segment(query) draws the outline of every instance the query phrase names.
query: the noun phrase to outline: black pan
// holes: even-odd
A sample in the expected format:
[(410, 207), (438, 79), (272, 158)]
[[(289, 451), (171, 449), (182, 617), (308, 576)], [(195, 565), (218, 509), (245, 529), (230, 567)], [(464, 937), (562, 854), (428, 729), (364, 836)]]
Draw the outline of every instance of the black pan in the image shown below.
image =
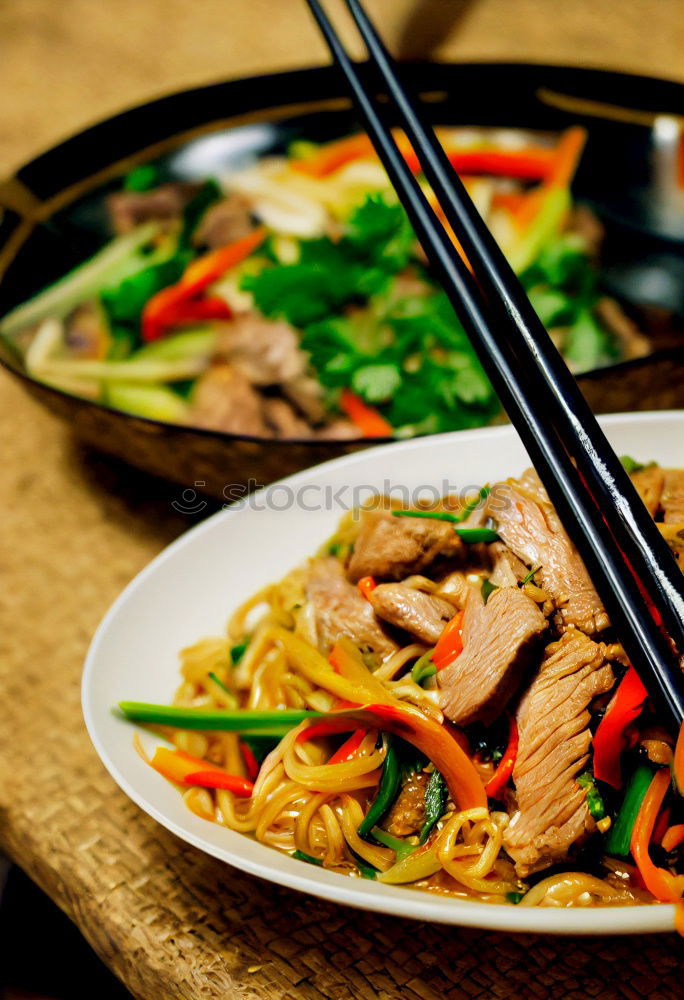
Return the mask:
[[(295, 137), (324, 141), (347, 133), (356, 125), (342, 82), (334, 69), (325, 67), (226, 82), (171, 95), (130, 110), (91, 127), (29, 162), (0, 187), (0, 316), (90, 255), (108, 238), (103, 198), (136, 163), (155, 161), (169, 178), (199, 179), (244, 163), (263, 153), (282, 151)], [(577, 122), (588, 128), (589, 140), (575, 184), (576, 196), (593, 204), (607, 224), (608, 267), (620, 268), (625, 248), (678, 256), (682, 249), (669, 243), (665, 251), (639, 211), (615, 212), (615, 205), (642, 206), (651, 183), (651, 131), (640, 114), (627, 121), (599, 116), (587, 101), (651, 112), (676, 114), (684, 108), (684, 85), (656, 79), (590, 69), (507, 64), (440, 65), (411, 64), (404, 67), (410, 84), (423, 95), (428, 116), (435, 124), (519, 127), (555, 131)], [(0, 362), (21, 379), (29, 392), (70, 423), (80, 439), (146, 470), (219, 496), (235, 497), (230, 485), (241, 483), (264, 484), (318, 462), (365, 447), (368, 441), (279, 441), (255, 439), (136, 418), (51, 388), (29, 377), (8, 347), (0, 342)], [(645, 359), (582, 375), (580, 382), (593, 407), (599, 412), (684, 406), (684, 347), (670, 346)]]

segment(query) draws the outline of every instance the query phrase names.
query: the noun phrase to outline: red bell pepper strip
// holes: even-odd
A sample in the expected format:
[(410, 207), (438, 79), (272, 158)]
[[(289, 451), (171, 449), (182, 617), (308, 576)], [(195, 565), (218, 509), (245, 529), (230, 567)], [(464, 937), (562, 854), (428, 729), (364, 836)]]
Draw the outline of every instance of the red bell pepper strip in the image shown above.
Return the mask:
[(447, 729), (412, 706), (398, 702), (398, 705), (370, 704), (354, 712), (354, 716), (402, 738), (423, 752), (443, 776), (451, 796), (461, 810), (480, 807), (487, 808), (487, 797), (478, 773), (470, 759)]
[(213, 770), (205, 771), (193, 772), (185, 776), (184, 781), (187, 784), (212, 789), (220, 789), (229, 791), (241, 797), (250, 797), (254, 786), (252, 782), (244, 778), (227, 773), (223, 773)]
[(593, 738), (594, 762), (594, 777), (616, 788), (621, 787), (622, 781), (620, 761), (621, 755), (626, 746), (626, 729), (639, 715), (648, 694), (634, 668), (630, 666), (620, 683), (614, 696), (610, 702)]
[(682, 897), (682, 886), (684, 876), (674, 876), (666, 870), (654, 864), (649, 853), (649, 847), (657, 817), (670, 784), (669, 770), (663, 768), (656, 772), (643, 800), (632, 831), (630, 847), (639, 872), (648, 891), (662, 902), (678, 902)]
[(163, 336), (167, 330), (177, 326), (210, 319), (226, 319), (233, 315), (226, 302), (217, 298), (203, 300), (198, 297), (228, 270), (250, 255), (265, 240), (266, 230), (261, 227), (242, 239), (204, 255), (192, 262), (186, 269), (179, 282), (159, 291), (145, 305), (142, 316), (142, 339), (146, 342), (152, 342)]
[(344, 762), (350, 759), (355, 754), (366, 735), (368, 730), (364, 728), (360, 728), (355, 730), (352, 734), (338, 749), (328, 760), (327, 764), (335, 764)]
[(222, 275), (247, 257), (262, 244), (266, 237), (266, 231), (265, 227), (260, 227), (241, 239), (200, 256), (189, 264), (181, 278), (179, 284), (191, 295), (195, 295), (202, 291), (219, 279)]
[(502, 792), (512, 775), (518, 752), (519, 742), (519, 735), (517, 723), (515, 717), (510, 713), (509, 718), (509, 733), (507, 747), (492, 777), (484, 787), (488, 798), (500, 800)]
[(365, 438), (375, 438), (392, 437), (394, 429), (377, 410), (369, 406), (358, 396), (349, 389), (343, 389), (339, 401), (340, 408), (359, 429)]
[[(552, 169), (555, 161), (555, 149), (545, 147), (528, 147), (512, 150), (491, 146), (468, 147), (446, 145), (445, 150), (452, 166), (460, 174), (469, 175), (484, 174), (507, 177), (527, 181), (544, 180)], [(298, 172), (319, 178), (327, 176), (353, 160), (377, 157), (373, 145), (364, 133), (326, 144), (319, 148), (312, 156), (291, 162), (291, 167)], [(405, 135), (395, 130), (394, 134), (406, 162), (412, 172), (419, 173), (422, 169), (417, 157)]]
[(319, 722), (311, 723), (296, 736), (295, 742), (300, 743), (313, 739), (346, 733), (356, 730), (358, 723), (351, 719), (342, 719), (338, 720), (324, 720)]
[(361, 594), (368, 600), (370, 600), (370, 594), (377, 586), (376, 582), (372, 576), (364, 576), (357, 581), (357, 586)]
[(432, 655), (432, 660), (437, 670), (440, 671), (449, 665), (459, 656), (463, 649), (461, 632), (463, 625), (464, 612), (461, 610), (447, 623), (436, 645)]
[(246, 797), (250, 796), (253, 787), (252, 783), (243, 778), (232, 775), (219, 766), (180, 750), (173, 750), (158, 746), (150, 762), (151, 766), (169, 780), (181, 784), (191, 784), (203, 787), (224, 788)]
[(664, 850), (669, 853), (684, 842), (684, 824), (676, 824), (668, 829), (663, 836), (660, 842)]
[(239, 741), (239, 748), (242, 755), (249, 780), (253, 782), (257, 779), (260, 769), (260, 765), (257, 759), (248, 744), (243, 741)]

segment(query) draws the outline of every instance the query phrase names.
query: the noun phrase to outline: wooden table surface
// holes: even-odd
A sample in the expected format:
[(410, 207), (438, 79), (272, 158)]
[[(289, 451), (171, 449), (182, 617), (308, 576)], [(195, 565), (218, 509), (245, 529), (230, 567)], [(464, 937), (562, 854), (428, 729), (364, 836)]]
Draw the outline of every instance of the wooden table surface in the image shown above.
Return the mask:
[[(79, 448), (63, 425), (33, 404), (3, 372), (0, 378), (2, 461), (0, 687), (0, 845), (61, 905), (135, 996), (152, 1000), (215, 998), (393, 998), (588, 997), (669, 1000), (681, 996), (681, 947), (673, 935), (652, 939), (554, 940), (435, 928), (351, 911), (273, 887), (223, 866), (178, 841), (140, 813), (112, 783), (92, 751), (82, 724), (79, 703), (80, 671), (85, 649), (99, 619), (126, 581), (191, 522), (170, 506), (180, 490)], [(326, 56), (301, 0), (4, 0), (0, 5), (0, 175), (81, 126), (148, 97), (221, 78), (322, 62)], [(391, 43), (412, 55), (431, 42), (439, 58), (528, 60), (612, 67), (684, 79), (684, 3), (671, 0), (428, 0), (417, 15), (415, 0), (367, 0)]]

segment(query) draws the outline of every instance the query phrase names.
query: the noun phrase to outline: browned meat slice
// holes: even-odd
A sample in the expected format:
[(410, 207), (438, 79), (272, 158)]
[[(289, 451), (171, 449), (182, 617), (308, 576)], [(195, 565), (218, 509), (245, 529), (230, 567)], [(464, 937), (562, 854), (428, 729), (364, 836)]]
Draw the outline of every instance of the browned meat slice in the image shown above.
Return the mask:
[(108, 197), (107, 204), (114, 230), (118, 234), (123, 234), (150, 220), (158, 220), (162, 222), (169, 223), (179, 219), (187, 202), (196, 190), (196, 185), (179, 183), (168, 183), (149, 191), (142, 192), (128, 191), (116, 192)]
[(210, 249), (216, 249), (242, 239), (251, 233), (254, 227), (249, 208), (249, 203), (239, 194), (235, 193), (209, 207), (202, 217), (197, 228), (193, 234), (192, 241), (195, 246), (206, 247)]
[(216, 357), (238, 367), (250, 382), (258, 386), (275, 385), (286, 382), (305, 371), (306, 355), (299, 350), (297, 334), (285, 321), (271, 321), (255, 313), (243, 313), (222, 325), (215, 347)]
[(488, 499), (488, 512), (498, 523), (498, 532), (504, 543), (530, 568), (541, 567), (535, 580), (549, 595), (557, 606), (561, 626), (575, 626), (590, 635), (609, 626), (609, 620), (580, 557), (567, 535), (542, 485), (534, 472), (528, 472), (520, 479), (498, 484), (491, 492)]
[(488, 546), (493, 565), (489, 577), (490, 582), (496, 587), (511, 587), (515, 586), (524, 579), (528, 572), (527, 568), (517, 556), (501, 542), (495, 542)]
[(503, 588), (492, 593), (485, 605), (479, 592), (474, 590), (469, 594), (465, 609), (462, 637), (464, 650), (451, 665), (439, 673), (440, 703), (444, 714), (453, 722), (463, 725), (476, 721), (490, 722), (500, 715), (506, 704), (521, 682), (537, 640), (546, 629), (546, 620), (536, 604), (516, 586)]
[(656, 466), (651, 466), (632, 473), (630, 477), (640, 496), (652, 517), (658, 512), (665, 481), (665, 471)]
[(333, 558), (312, 559), (307, 577), (306, 588), (307, 597), (312, 606), (319, 647), (326, 655), (339, 636), (348, 636), (363, 653), (372, 655), (377, 661), (381, 661), (399, 648), (398, 644), (386, 634), (376, 617), (368, 601), (359, 593), (358, 589), (345, 579), (340, 562)]
[(324, 419), (326, 412), (323, 400), (323, 389), (318, 380), (307, 374), (300, 374), (283, 382), (282, 389), (285, 396), (306, 416), (308, 420), (315, 424), (320, 422)]
[(663, 536), (667, 542), (676, 560), (684, 569), (684, 523), (677, 524), (661, 523), (658, 526)]
[(612, 298), (602, 297), (595, 306), (598, 317), (619, 342), (621, 357), (626, 360), (630, 360), (641, 357), (651, 352), (652, 348), (651, 342), (638, 327), (626, 314), (618, 302)]
[(401, 584), (388, 583), (377, 586), (370, 594), (370, 603), (377, 616), (390, 624), (405, 630), (427, 643), (433, 645), (437, 642), (446, 624), (455, 614), (455, 607), (446, 600)]
[(218, 364), (213, 366), (197, 380), (187, 421), (194, 425), (235, 434), (272, 437), (272, 432), (264, 420), (262, 404), (262, 399), (242, 373), (232, 365)]
[(383, 828), (393, 836), (403, 837), (410, 836), (419, 832), (425, 822), (425, 792), (429, 779), (429, 774), (425, 771), (413, 771), (405, 779), (397, 799), (382, 824)]
[(680, 524), (684, 523), (684, 470), (665, 470), (664, 479), (664, 485), (661, 498), (661, 505), (663, 509), (663, 519), (665, 523)]
[(436, 520), (393, 516), (389, 510), (363, 510), (361, 514), (361, 526), (348, 567), (348, 577), (354, 583), (367, 574), (380, 579), (399, 580), (413, 573), (421, 572), (438, 558), (454, 560), (462, 556), (464, 545), (449, 523)]
[(559, 640), (548, 647), (539, 671), (521, 700), (517, 713), (520, 743), (513, 775), (516, 788), (517, 808), (504, 835), (504, 845), (521, 877), (566, 859), (572, 847), (595, 829), (595, 825), (586, 803), (586, 793), (574, 780), (587, 763), (591, 739), (588, 707), (593, 698), (610, 690), (615, 680), (611, 666), (605, 662), (605, 646), (595, 643), (577, 629), (568, 629)]
[(304, 438), (309, 438), (313, 436), (312, 430), (303, 418), (299, 416), (288, 402), (280, 398), (274, 397), (265, 399), (263, 403), (264, 411), (267, 422), (272, 428), (276, 437), (281, 439)]
[(360, 433), (358, 428), (350, 421), (343, 418), (339, 418), (331, 421), (330, 423), (316, 430), (314, 436), (319, 439), (332, 441), (339, 440), (349, 440), (358, 439)]

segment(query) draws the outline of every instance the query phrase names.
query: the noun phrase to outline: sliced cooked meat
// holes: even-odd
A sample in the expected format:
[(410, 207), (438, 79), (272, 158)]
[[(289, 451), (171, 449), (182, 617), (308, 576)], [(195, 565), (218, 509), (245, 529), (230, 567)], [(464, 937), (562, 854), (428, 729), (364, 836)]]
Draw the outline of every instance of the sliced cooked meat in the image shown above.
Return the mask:
[(251, 217), (249, 202), (239, 194), (235, 193), (209, 207), (202, 217), (199, 224), (192, 237), (192, 241), (195, 246), (206, 247), (210, 249), (216, 249), (242, 239), (251, 233), (254, 228), (254, 224)]
[(376, 617), (368, 601), (359, 593), (358, 589), (346, 580), (340, 562), (333, 558), (312, 559), (307, 577), (306, 588), (307, 598), (312, 604), (319, 648), (326, 654), (341, 635), (348, 636), (363, 653), (370, 654), (379, 662), (399, 648), (398, 644), (386, 634)]
[(299, 350), (297, 334), (285, 321), (271, 321), (255, 313), (243, 313), (221, 326), (215, 349), (216, 357), (238, 367), (251, 383), (258, 386), (278, 385), (302, 374), (306, 365), (306, 355)]
[(359, 429), (353, 423), (343, 418), (332, 420), (329, 424), (315, 430), (315, 437), (321, 440), (353, 440), (359, 437)]
[(636, 489), (652, 517), (658, 512), (665, 481), (665, 471), (656, 466), (651, 466), (632, 473), (630, 477)]
[(676, 524), (669, 524), (661, 523), (659, 526), (661, 533), (667, 542), (677, 561), (684, 567), (684, 523)]
[(626, 314), (618, 302), (612, 298), (602, 297), (595, 307), (598, 317), (619, 342), (621, 355), (624, 359), (629, 360), (641, 357), (651, 352), (652, 348), (651, 342), (638, 327)]
[(516, 586), (503, 588), (493, 592), (485, 605), (480, 593), (474, 590), (470, 592), (465, 608), (462, 637), (463, 650), (453, 663), (439, 672), (440, 702), (444, 714), (453, 722), (463, 725), (476, 721), (490, 722), (500, 715), (506, 704), (521, 682), (537, 640), (546, 629), (546, 620), (535, 603)]
[(271, 437), (272, 433), (264, 419), (262, 405), (262, 398), (254, 389), (243, 373), (233, 366), (226, 364), (218, 364), (213, 366), (198, 379), (195, 387), (188, 421), (196, 426), (217, 430), (229, 433)]
[(491, 492), (488, 499), (488, 512), (498, 523), (498, 533), (505, 544), (530, 568), (540, 567), (536, 580), (556, 604), (561, 626), (575, 626), (590, 635), (602, 630), (610, 624), (607, 615), (578, 553), (568, 537), (544, 489), (535, 473), (531, 471), (519, 480), (511, 480), (497, 485)]
[(392, 836), (403, 837), (410, 836), (419, 832), (425, 822), (426, 815), (425, 804), (425, 792), (429, 779), (429, 774), (424, 771), (414, 771), (407, 775), (397, 798), (382, 825)]
[(108, 197), (107, 204), (115, 233), (120, 235), (130, 231), (145, 222), (152, 220), (170, 223), (179, 219), (187, 202), (196, 190), (196, 185), (180, 183), (168, 183), (146, 192), (126, 191), (116, 192)]
[(497, 587), (511, 587), (515, 586), (524, 579), (528, 571), (525, 565), (506, 545), (501, 542), (495, 542), (488, 546), (493, 565), (489, 577), (490, 583)]
[(313, 436), (312, 429), (303, 418), (299, 416), (287, 401), (276, 397), (264, 399), (263, 404), (264, 413), (268, 423), (272, 428), (276, 437), (280, 439), (297, 438), (308, 438)]
[(596, 827), (586, 803), (586, 793), (574, 780), (587, 764), (591, 739), (588, 707), (593, 698), (610, 690), (614, 682), (612, 668), (605, 660), (605, 646), (594, 642), (576, 629), (568, 629), (559, 640), (548, 647), (539, 671), (521, 700), (516, 714), (520, 741), (513, 776), (516, 788), (517, 808), (504, 835), (504, 845), (521, 877), (567, 859), (571, 849)]
[(435, 562), (436, 558), (455, 560), (463, 555), (464, 545), (449, 523), (430, 519), (408, 518), (396, 518), (387, 510), (363, 510), (361, 514), (361, 526), (348, 567), (348, 577), (354, 583), (364, 576), (370, 575), (382, 580), (398, 580), (414, 573), (419, 573)]
[(314, 378), (306, 374), (300, 374), (282, 382), (282, 390), (285, 396), (314, 424), (319, 423), (325, 416), (326, 412), (323, 400), (323, 389), (320, 383)]
[(399, 583), (388, 583), (377, 586), (369, 595), (371, 605), (377, 616), (390, 624), (405, 630), (427, 643), (433, 645), (437, 642), (446, 624), (455, 614), (455, 607), (447, 601)]
[(684, 523), (684, 470), (665, 470), (664, 477), (664, 484), (661, 499), (661, 505), (663, 509), (663, 519), (665, 523), (680, 524)]

